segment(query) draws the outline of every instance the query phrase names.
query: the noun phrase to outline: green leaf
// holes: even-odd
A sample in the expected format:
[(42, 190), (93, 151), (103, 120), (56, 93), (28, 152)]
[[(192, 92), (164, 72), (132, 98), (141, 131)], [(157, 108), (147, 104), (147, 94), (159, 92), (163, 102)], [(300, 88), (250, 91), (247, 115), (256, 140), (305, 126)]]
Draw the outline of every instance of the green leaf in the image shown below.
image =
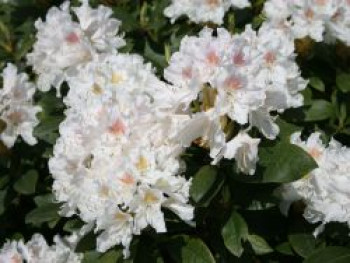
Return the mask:
[(100, 263), (115, 263), (120, 259), (122, 258), (122, 254), (120, 250), (116, 250), (114, 249), (109, 251), (100, 257), (98, 261)]
[(10, 176), (8, 175), (1, 175), (0, 178), (0, 189), (2, 189), (8, 184), (10, 180)]
[(294, 254), (291, 246), (288, 242), (284, 242), (275, 247), (275, 250), (280, 253), (286, 255), (293, 256)]
[(167, 62), (164, 54), (160, 54), (154, 51), (151, 47), (148, 42), (146, 42), (144, 50), (144, 57), (147, 59), (151, 62), (159, 69), (165, 68), (167, 66)]
[(73, 233), (74, 232), (80, 229), (84, 224), (81, 220), (77, 219), (70, 219), (72, 220), (67, 221), (64, 226), (63, 229), (64, 231)]
[(39, 125), (34, 129), (34, 136), (51, 144), (54, 144), (56, 140), (58, 137), (58, 128), (63, 119), (63, 116), (51, 116), (53, 117), (48, 117), (43, 119)]
[(297, 254), (305, 258), (306, 257), (310, 255), (316, 248), (316, 240), (313, 235), (309, 234), (292, 234), (288, 236), (288, 239), (292, 247)]
[(335, 247), (328, 247), (316, 250), (309, 256), (308, 256), (304, 262), (305, 263), (349, 263), (350, 261), (350, 248), (340, 247), (333, 246)]
[(321, 92), (324, 92), (325, 90), (325, 86), (323, 82), (320, 78), (316, 77), (311, 77), (309, 80), (309, 82), (310, 86), (317, 90)]
[(14, 189), (19, 193), (22, 194), (27, 195), (35, 193), (36, 186), (38, 178), (39, 177), (37, 171), (35, 170), (30, 170), (19, 178), (15, 183), (14, 185)]
[(30, 224), (39, 225), (46, 222), (50, 222), (56, 220), (60, 218), (58, 213), (60, 206), (60, 204), (51, 203), (53, 204), (49, 204), (41, 206), (33, 210), (26, 215), (25, 222), (26, 224)]
[(294, 133), (301, 130), (301, 128), (293, 124), (287, 122), (280, 118), (279, 117), (276, 121), (276, 123), (279, 127), (280, 128), (280, 132), (278, 136), (280, 139), (289, 142), (290, 140), (290, 136)]
[(84, 257), (82, 263), (94, 263), (99, 262), (98, 259), (100, 257), (100, 253), (99, 253), (96, 251), (89, 251), (84, 253)]
[(35, 197), (34, 200), (35, 203), (38, 207), (46, 205), (51, 204), (53, 203), (54, 197), (52, 193), (48, 193), (50, 194), (46, 194), (38, 196)]
[(291, 144), (287, 142), (282, 142), (273, 147), (261, 147), (259, 156), (260, 158), (260, 163), (265, 169), (263, 175), (263, 182), (270, 183), (287, 183), (295, 181), (303, 177), (313, 170), (313, 169), (317, 168), (317, 164), (313, 158), (305, 151), (301, 148), (295, 145)]
[(177, 263), (215, 263), (215, 260), (209, 249), (201, 239), (184, 236), (178, 236), (173, 238), (168, 242), (166, 247), (172, 259)]
[(4, 191), (0, 191), (0, 215), (2, 215), (4, 213), (5, 209), (5, 199), (7, 194), (7, 190), (2, 190)]
[(254, 251), (257, 255), (262, 255), (267, 254), (273, 252), (273, 250), (263, 238), (257, 235), (248, 235), (247, 238), (252, 247)]
[(311, 107), (305, 112), (305, 121), (320, 121), (325, 120), (330, 118), (335, 115), (333, 114), (335, 113), (333, 105), (329, 102), (324, 100), (314, 100), (312, 103)]
[(340, 73), (342, 74), (338, 74), (336, 78), (336, 84), (338, 89), (345, 93), (346, 93), (350, 92), (350, 74), (344, 73)]
[(201, 168), (194, 176), (191, 187), (190, 192), (190, 194), (193, 200), (197, 203), (203, 199), (203, 198), (208, 192), (214, 184), (217, 178), (217, 168), (209, 165), (206, 165)]
[(234, 211), (231, 215), (229, 219), (222, 229), (221, 233), (224, 240), (224, 243), (228, 250), (233, 254), (238, 257), (242, 256), (243, 250), (242, 241), (246, 240), (248, 237), (248, 229), (247, 225), (245, 221), (241, 216), (241, 215)]

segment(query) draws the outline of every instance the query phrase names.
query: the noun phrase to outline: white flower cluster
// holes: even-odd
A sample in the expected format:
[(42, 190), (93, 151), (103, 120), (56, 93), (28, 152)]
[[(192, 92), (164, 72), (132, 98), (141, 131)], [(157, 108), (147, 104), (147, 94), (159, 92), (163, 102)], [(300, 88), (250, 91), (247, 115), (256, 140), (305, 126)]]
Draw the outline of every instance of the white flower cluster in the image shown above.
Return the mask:
[(77, 75), (68, 78), (70, 90), (64, 101), (69, 108), (66, 113), (66, 119), (60, 126), (60, 137), (56, 143), (53, 157), (49, 162), (49, 168), (55, 180), (53, 187), (57, 200), (65, 203), (61, 213), (67, 216), (77, 213), (87, 223), (96, 223), (95, 232), (101, 232), (97, 240), (97, 250), (103, 252), (117, 244), (121, 244), (125, 247), (124, 254), (128, 256), (128, 248), (133, 235), (139, 235), (147, 226), (151, 226), (158, 232), (167, 232), (162, 208), (166, 208), (172, 211), (185, 221), (190, 221), (193, 217), (193, 208), (188, 204), (190, 182), (179, 175), (183, 168), (179, 158), (182, 147), (169, 139), (169, 133), (176, 131), (178, 126), (186, 116), (176, 115), (172, 98), (176, 98), (170, 88), (155, 77), (150, 66), (144, 64), (141, 57), (134, 55), (125, 55), (119, 54), (97, 60), (80, 67)]
[(2, 73), (3, 81), (3, 87), (0, 91), (0, 118), (6, 127), (0, 134), (0, 138), (7, 147), (11, 148), (14, 144), (19, 134), (27, 144), (33, 145), (37, 143), (36, 139), (33, 135), (33, 129), (39, 122), (36, 116), (41, 110), (41, 106), (33, 106), (33, 96), (35, 92), (35, 86), (28, 81), (28, 75), (24, 73), (18, 73), (17, 67), (9, 63)]
[(292, 135), (291, 139), (291, 143), (298, 145), (310, 154), (314, 158), (318, 165), (318, 167), (298, 181), (284, 185), (280, 191), (283, 201), (281, 204), (282, 211), (287, 215), (289, 206), (293, 201), (302, 200), (306, 203), (306, 208), (304, 212), (304, 216), (308, 222), (313, 223), (321, 222), (321, 225), (315, 230), (315, 236), (322, 231), (326, 223), (331, 222), (338, 222), (347, 223), (350, 227), (350, 191), (349, 187), (350, 181), (350, 149), (342, 145), (337, 141), (332, 139), (327, 147), (320, 139), (320, 133), (315, 133), (311, 134), (307, 141), (302, 141), (299, 132)]
[(290, 32), (293, 37), (298, 39), (308, 36), (318, 42), (325, 40), (328, 42), (334, 42), (337, 38), (345, 43), (345, 44), (350, 45), (350, 0), (268, 0), (265, 4), (264, 11), (269, 21), (276, 26), (285, 27), (285, 30)]
[[(182, 40), (180, 51), (174, 54), (170, 61), (170, 65), (164, 72), (165, 78), (177, 87), (178, 91), (181, 95), (181, 102), (189, 112), (194, 101), (200, 102), (201, 106), (193, 113), (185, 128), (179, 134), (179, 139), (186, 147), (197, 138), (201, 137), (209, 144), (211, 156), (215, 163), (223, 157), (230, 159), (236, 158), (239, 170), (249, 174), (254, 174), (257, 160), (257, 149), (260, 139), (252, 139), (246, 131), (255, 125), (267, 139), (275, 139), (279, 132), (279, 127), (274, 123), (275, 118), (271, 113), (282, 112), (288, 108), (302, 106), (303, 98), (299, 92), (305, 88), (307, 83), (300, 75), (299, 69), (294, 60), (294, 42), (280, 30), (264, 26), (256, 33), (248, 25), (243, 33), (231, 36), (225, 29), (217, 29), (217, 36), (213, 36), (213, 30), (206, 28), (196, 37), (186, 37)], [(239, 134), (226, 142), (225, 133), (228, 126), (227, 122), (238, 123), (242, 128)]]
[(28, 64), (33, 66), (34, 71), (39, 75), (38, 84), (38, 88), (43, 91), (47, 91), (53, 85), (58, 91), (67, 74), (75, 69), (78, 65), (92, 60), (94, 56), (114, 54), (117, 48), (122, 47), (125, 43), (123, 39), (117, 35), (120, 23), (120, 21), (111, 17), (112, 13), (111, 9), (101, 5), (96, 9), (92, 9), (89, 5), (87, 0), (81, 0), (82, 6), (71, 9), (79, 21), (74, 21), (70, 11), (70, 2), (64, 2), (60, 8), (54, 7), (48, 11), (45, 23), (40, 19), (36, 21), (35, 26), (38, 31), (37, 35), (37, 39), (32, 53), (28, 54)]
[(20, 263), (24, 262), (31, 263), (45, 263), (49, 262), (58, 263), (79, 263), (83, 260), (83, 255), (74, 253), (71, 247), (67, 245), (65, 241), (58, 236), (54, 237), (54, 245), (50, 246), (47, 243), (44, 237), (39, 234), (34, 234), (31, 240), (26, 243), (25, 244), (22, 240), (18, 241), (7, 241), (4, 245), (0, 250), (0, 263)]
[(37, 21), (38, 36), (32, 53), (28, 55), (28, 60), (39, 75), (39, 89), (46, 91), (53, 85), (58, 89), (63, 81), (67, 81), (70, 90), (64, 100), (67, 107), (65, 120), (60, 124), (60, 136), (54, 148), (54, 154), (49, 163), (49, 168), (54, 180), (53, 190), (58, 201), (63, 203), (62, 215), (69, 216), (77, 213), (85, 223), (85, 228), (93, 227), (99, 235), (97, 239), (97, 250), (102, 252), (119, 243), (124, 247), (124, 255), (128, 256), (130, 243), (133, 237), (149, 226), (157, 232), (166, 232), (166, 227), (163, 209), (167, 209), (178, 215), (181, 219), (189, 223), (193, 218), (193, 207), (188, 204), (190, 182), (181, 176), (185, 166), (179, 160), (184, 148), (172, 138), (183, 121), (188, 119), (188, 115), (178, 114), (178, 96), (171, 87), (159, 80), (154, 74), (151, 66), (145, 64), (139, 55), (117, 54), (117, 48), (124, 44), (124, 40), (116, 36), (120, 22), (110, 17), (113, 10), (102, 6), (92, 9), (86, 0), (82, 0), (82, 6), (72, 9), (79, 21), (73, 21), (70, 11), (69, 2), (65, 2), (60, 9), (54, 7), (48, 11), (46, 22)]
[(170, 17), (173, 24), (180, 16), (185, 15), (192, 21), (196, 23), (208, 22), (212, 22), (216, 24), (222, 24), (225, 13), (232, 7), (242, 9), (250, 6), (249, 0), (172, 0), (171, 5), (167, 7), (164, 11), (165, 16)]

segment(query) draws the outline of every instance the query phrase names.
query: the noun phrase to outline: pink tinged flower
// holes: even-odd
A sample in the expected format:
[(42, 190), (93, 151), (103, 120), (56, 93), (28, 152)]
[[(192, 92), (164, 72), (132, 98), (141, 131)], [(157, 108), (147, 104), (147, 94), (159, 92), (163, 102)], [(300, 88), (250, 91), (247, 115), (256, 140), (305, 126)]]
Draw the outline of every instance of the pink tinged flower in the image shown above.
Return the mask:
[(207, 0), (206, 2), (209, 6), (213, 7), (217, 7), (219, 4), (219, 0)]
[(119, 119), (117, 120), (108, 128), (109, 132), (116, 135), (120, 135), (125, 133), (126, 127), (124, 123), (120, 120)]
[(276, 61), (276, 57), (275, 53), (274, 53), (271, 51), (268, 52), (264, 55), (264, 59), (266, 63), (271, 65), (272, 64)]
[(135, 181), (134, 177), (130, 174), (129, 173), (125, 173), (122, 177), (121, 179), (120, 177), (120, 181), (127, 185), (132, 185), (136, 182)]
[(232, 59), (234, 64), (234, 65), (238, 66), (242, 66), (246, 64), (246, 62), (244, 58), (244, 54), (242, 52), (239, 52), (235, 53)]
[(76, 44), (81, 41), (80, 40), (79, 36), (74, 32), (72, 32), (68, 34), (65, 39), (68, 43), (72, 44)]
[(192, 70), (192, 68), (190, 67), (186, 67), (182, 69), (182, 75), (184, 78), (191, 79), (193, 75)]
[(312, 148), (308, 151), (311, 156), (315, 159), (319, 159), (317, 158), (321, 157), (322, 153), (320, 150), (315, 147)]
[(7, 118), (15, 125), (16, 125), (20, 124), (23, 120), (23, 113), (18, 111), (15, 111), (8, 114)]
[(308, 8), (305, 12), (305, 17), (310, 20), (313, 20), (315, 14), (314, 13), (311, 9), (312, 8)]
[(239, 77), (235, 76), (230, 76), (224, 81), (224, 85), (228, 90), (233, 91), (240, 89), (243, 85), (242, 81)]
[(207, 53), (206, 58), (207, 63), (213, 66), (215, 66), (219, 64), (220, 59), (218, 55), (217, 55), (215, 51), (211, 51)]
[(328, 0), (316, 0), (315, 3), (319, 6), (324, 6)]
[(16, 254), (12, 256), (10, 260), (11, 260), (10, 263), (21, 263), (22, 262), (22, 258), (17, 254)]

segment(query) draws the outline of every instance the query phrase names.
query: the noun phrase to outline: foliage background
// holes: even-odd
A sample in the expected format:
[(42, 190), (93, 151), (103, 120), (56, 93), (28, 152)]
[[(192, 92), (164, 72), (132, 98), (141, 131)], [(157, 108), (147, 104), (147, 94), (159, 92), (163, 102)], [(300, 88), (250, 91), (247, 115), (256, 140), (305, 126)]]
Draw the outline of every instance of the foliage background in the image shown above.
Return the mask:
[[(297, 262), (350, 262), (350, 243), (348, 226), (340, 224), (329, 224), (324, 232), (316, 239), (312, 235), (315, 225), (308, 224), (302, 217), (303, 203), (294, 203), (287, 218), (280, 213), (278, 200), (273, 193), (281, 183), (295, 181), (316, 166), (311, 158), (297, 147), (289, 144), (289, 134), (302, 129), (305, 136), (316, 130), (322, 132), (325, 142), (333, 136), (345, 145), (350, 146), (350, 49), (340, 43), (330, 46), (305, 39), (296, 42), (297, 60), (304, 77), (310, 79), (309, 87), (304, 91), (305, 107), (286, 111), (278, 120), (282, 132), (276, 141), (264, 141), (259, 148), (260, 163), (256, 175), (252, 177), (237, 174), (234, 162), (225, 161), (216, 167), (210, 166), (210, 159), (206, 150), (193, 145), (183, 157), (187, 164), (187, 177), (194, 177), (191, 192), (192, 201), (196, 208), (196, 228), (182, 223), (172, 214), (167, 215), (168, 233), (157, 235), (150, 229), (133, 240), (131, 257), (127, 262)], [(58, 134), (58, 126), (64, 117), (64, 104), (52, 91), (47, 93), (37, 92), (35, 100), (44, 108), (40, 116), (41, 123), (34, 131), (39, 140), (38, 145), (31, 147), (18, 140), (14, 147), (8, 151), (4, 145), (0, 145), (0, 247), (8, 239), (30, 238), (33, 233), (41, 232), (50, 242), (55, 234), (65, 235), (82, 225), (78, 218), (60, 218), (58, 212), (60, 205), (54, 202), (51, 190), (52, 180), (48, 171), (47, 162)], [(125, 33), (127, 45), (121, 52), (138, 53), (155, 66), (160, 77), (172, 53), (178, 50), (182, 36), (197, 34), (203, 26), (191, 23), (184, 17), (172, 26), (163, 15), (164, 8), (169, 5), (170, 0), (93, 0), (91, 5), (104, 4), (113, 8), (115, 17), (122, 21), (121, 31)], [(15, 63), (21, 70), (32, 73), (25, 63), (25, 56), (35, 41), (34, 21), (40, 17), (44, 18), (47, 11), (52, 5), (59, 5), (63, 1), (49, 0), (19, 0), (14, 5), (0, 4), (0, 71), (9, 62)], [(252, 23), (254, 28), (258, 28), (264, 18), (260, 13), (265, 0), (252, 1), (252, 8), (227, 12), (224, 26), (232, 33), (240, 32), (246, 24)], [(123, 262), (121, 248), (117, 247), (102, 255), (94, 251), (94, 234), (91, 233), (78, 244), (78, 251), (86, 253), (84, 262)], [(211, 23), (205, 26), (216, 28)]]

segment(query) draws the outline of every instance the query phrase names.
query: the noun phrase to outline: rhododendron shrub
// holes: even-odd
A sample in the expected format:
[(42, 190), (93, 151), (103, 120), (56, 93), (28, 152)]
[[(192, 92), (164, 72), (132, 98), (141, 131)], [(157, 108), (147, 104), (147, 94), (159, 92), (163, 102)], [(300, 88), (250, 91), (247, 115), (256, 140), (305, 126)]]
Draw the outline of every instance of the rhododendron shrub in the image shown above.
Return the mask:
[(350, 2), (345, 0), (192, 0), (65, 0), (4, 0), (0, 5), (0, 263), (91, 262), (350, 262), (350, 248)]

